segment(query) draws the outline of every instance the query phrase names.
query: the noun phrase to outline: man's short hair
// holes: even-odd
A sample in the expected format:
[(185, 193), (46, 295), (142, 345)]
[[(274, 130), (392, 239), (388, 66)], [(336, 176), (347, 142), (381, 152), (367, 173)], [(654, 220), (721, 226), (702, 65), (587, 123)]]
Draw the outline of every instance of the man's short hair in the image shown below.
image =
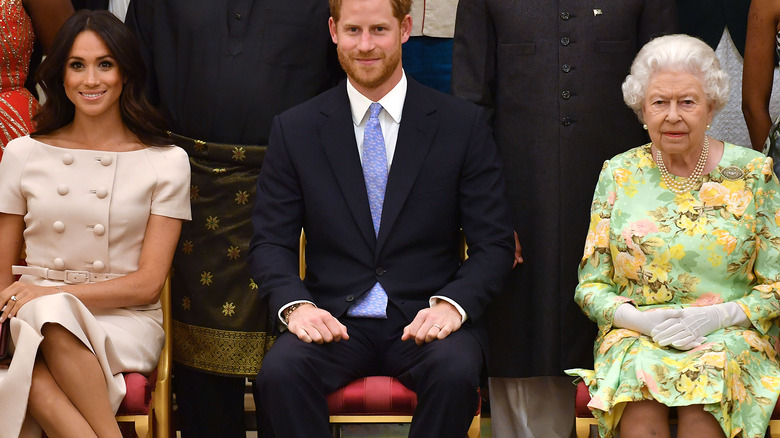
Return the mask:
[[(389, 0), (393, 9), (394, 16), (398, 19), (399, 23), (403, 20), (404, 17), (410, 13), (412, 4), (412, 0)], [(340, 11), (342, 3), (342, 0), (329, 0), (330, 13), (334, 21), (338, 23), (340, 16)]]

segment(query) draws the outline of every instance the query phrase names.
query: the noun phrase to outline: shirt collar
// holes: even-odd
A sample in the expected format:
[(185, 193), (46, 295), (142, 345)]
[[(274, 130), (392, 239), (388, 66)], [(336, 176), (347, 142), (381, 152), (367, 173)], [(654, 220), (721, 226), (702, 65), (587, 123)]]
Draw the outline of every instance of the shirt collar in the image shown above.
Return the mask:
[[(402, 77), (398, 84), (382, 98), (378, 102), (396, 123), (400, 123), (407, 90), (407, 80), (404, 71)], [(347, 79), (347, 92), (350, 104), (353, 122), (357, 127), (363, 124), (369, 115), (369, 107), (373, 102), (362, 94)]]

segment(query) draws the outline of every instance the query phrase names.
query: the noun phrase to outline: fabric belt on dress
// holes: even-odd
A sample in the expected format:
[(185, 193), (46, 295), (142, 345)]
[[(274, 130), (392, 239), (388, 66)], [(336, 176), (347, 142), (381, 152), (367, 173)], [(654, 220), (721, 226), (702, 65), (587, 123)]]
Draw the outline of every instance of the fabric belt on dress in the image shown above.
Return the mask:
[(78, 284), (99, 282), (124, 276), (123, 274), (95, 273), (87, 271), (75, 270), (57, 270), (35, 266), (22, 266), (14, 265), (12, 268), (12, 275), (30, 275), (50, 280), (62, 281), (67, 284)]
[(169, 135), (173, 143), (186, 151), (190, 157), (202, 158), (221, 163), (230, 163), (251, 166), (261, 166), (268, 146), (257, 145), (227, 144), (211, 142), (195, 139), (169, 132)]

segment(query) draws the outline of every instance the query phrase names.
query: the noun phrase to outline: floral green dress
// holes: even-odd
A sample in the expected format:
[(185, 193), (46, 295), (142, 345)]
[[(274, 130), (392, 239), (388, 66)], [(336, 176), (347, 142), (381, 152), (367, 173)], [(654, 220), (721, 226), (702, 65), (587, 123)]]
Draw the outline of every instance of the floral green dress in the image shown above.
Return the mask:
[[(588, 386), (592, 397), (589, 407), (598, 420), (600, 437), (613, 437), (626, 402), (653, 399), (671, 407), (701, 404), (716, 417), (727, 437), (763, 437), (780, 390), (780, 367), (776, 350), (780, 329), (775, 318), (780, 315), (780, 185), (772, 170), (772, 160), (747, 148), (726, 144), (721, 161), (696, 190), (677, 196), (663, 183), (648, 144), (622, 153), (605, 163), (594, 196), (589, 231), (574, 298), (587, 316), (598, 324), (599, 331), (594, 348), (595, 370), (568, 370), (568, 374), (580, 376)], [(634, 331), (611, 326), (616, 307), (629, 301), (642, 310), (706, 305), (737, 301), (752, 323), (751, 328), (729, 327), (711, 333), (704, 344), (687, 352), (657, 345), (651, 338)]]

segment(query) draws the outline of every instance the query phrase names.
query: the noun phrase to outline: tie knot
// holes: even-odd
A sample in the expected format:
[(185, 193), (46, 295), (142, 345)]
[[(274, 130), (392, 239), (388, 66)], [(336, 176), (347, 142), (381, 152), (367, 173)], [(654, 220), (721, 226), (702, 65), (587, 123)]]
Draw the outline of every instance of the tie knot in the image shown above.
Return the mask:
[(382, 108), (381, 104), (375, 102), (370, 105), (370, 118), (377, 118)]

